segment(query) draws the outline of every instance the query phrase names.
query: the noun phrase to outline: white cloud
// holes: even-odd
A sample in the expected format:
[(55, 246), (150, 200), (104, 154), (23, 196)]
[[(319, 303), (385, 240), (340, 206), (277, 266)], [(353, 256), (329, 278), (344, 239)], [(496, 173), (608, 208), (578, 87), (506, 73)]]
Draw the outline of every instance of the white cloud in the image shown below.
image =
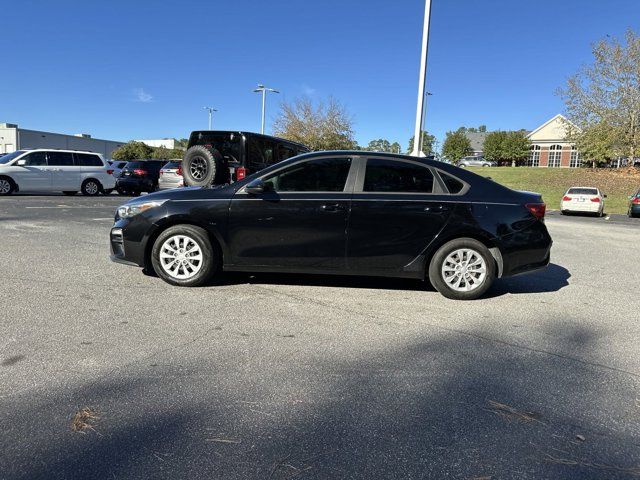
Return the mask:
[(301, 87), (302, 91), (304, 95), (311, 96), (317, 93), (317, 90), (314, 88), (306, 84), (303, 84)]
[(154, 97), (143, 89), (144, 88), (137, 88), (133, 90), (135, 102), (136, 101), (137, 102), (147, 103), (152, 102)]

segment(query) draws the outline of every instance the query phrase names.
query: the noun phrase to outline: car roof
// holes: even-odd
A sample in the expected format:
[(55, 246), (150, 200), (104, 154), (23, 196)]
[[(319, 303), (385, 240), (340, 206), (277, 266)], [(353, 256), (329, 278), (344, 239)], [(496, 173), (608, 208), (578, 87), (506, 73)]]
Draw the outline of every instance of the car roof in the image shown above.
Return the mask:
[(97, 155), (103, 155), (97, 152), (79, 150), (67, 149), (45, 148), (34, 148), (32, 149), (19, 149), (26, 153), (38, 151), (55, 151), (60, 152), (79, 153), (83, 153)]
[(247, 135), (269, 139), (291, 144), (296, 145), (308, 150), (309, 147), (301, 143), (280, 137), (267, 135), (248, 131), (219, 130), (196, 130), (191, 132), (190, 136), (196, 133), (211, 133), (232, 134)]

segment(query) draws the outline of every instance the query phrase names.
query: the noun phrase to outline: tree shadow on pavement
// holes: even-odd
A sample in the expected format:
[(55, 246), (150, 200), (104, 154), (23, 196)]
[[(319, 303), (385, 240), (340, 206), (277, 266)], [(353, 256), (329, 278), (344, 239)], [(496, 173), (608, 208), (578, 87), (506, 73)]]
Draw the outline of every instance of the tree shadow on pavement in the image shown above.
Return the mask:
[[(42, 390), (4, 398), (1, 402), (3, 435), (0, 444), (0, 470), (4, 479), (110, 479), (117, 478), (262, 479), (392, 478), (413, 479), (474, 478), (535, 479), (633, 478), (640, 475), (640, 433), (638, 428), (637, 375), (587, 360), (607, 359), (607, 345), (600, 344), (598, 335), (575, 322), (572, 327), (556, 327), (544, 337), (553, 339), (546, 350), (507, 344), (499, 339), (501, 332), (483, 328), (468, 332), (431, 332), (407, 344), (389, 339), (387, 349), (359, 349), (359, 356), (336, 352), (344, 346), (339, 338), (319, 349), (279, 348), (253, 349), (250, 356), (226, 342), (202, 338), (195, 357), (178, 362), (156, 357), (155, 363), (132, 366), (76, 389)], [(101, 416), (94, 429), (82, 434), (70, 431), (71, 414), (87, 404), (95, 407)]]

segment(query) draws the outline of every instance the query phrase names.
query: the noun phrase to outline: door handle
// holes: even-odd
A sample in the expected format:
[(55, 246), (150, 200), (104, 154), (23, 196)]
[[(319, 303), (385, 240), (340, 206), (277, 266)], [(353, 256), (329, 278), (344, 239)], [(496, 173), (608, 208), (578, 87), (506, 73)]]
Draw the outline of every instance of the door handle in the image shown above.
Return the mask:
[(441, 204), (436, 205), (428, 206), (424, 207), (424, 211), (430, 213), (439, 213), (444, 212), (449, 210), (449, 207)]
[(328, 212), (336, 212), (345, 210), (344, 206), (340, 204), (324, 204), (319, 208), (323, 211)]

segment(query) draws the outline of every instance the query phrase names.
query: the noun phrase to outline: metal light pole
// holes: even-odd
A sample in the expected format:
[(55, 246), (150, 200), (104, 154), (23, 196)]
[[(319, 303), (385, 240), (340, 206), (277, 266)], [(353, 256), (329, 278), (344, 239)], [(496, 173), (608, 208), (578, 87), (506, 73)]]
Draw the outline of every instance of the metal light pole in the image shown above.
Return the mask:
[(269, 92), (275, 93), (279, 93), (279, 91), (272, 88), (265, 87), (263, 84), (258, 84), (257, 88), (253, 89), (254, 94), (259, 92), (262, 93), (262, 102), (261, 125), (261, 133), (264, 134), (265, 126), (265, 122), (266, 100), (266, 93)]
[(421, 156), (422, 148), (422, 133), (424, 118), (425, 86), (426, 82), (426, 73), (428, 46), (429, 28), (430, 20), (431, 0), (425, 0), (425, 8), (421, 57), (418, 97), (416, 112), (416, 118), (414, 134), (414, 148), (410, 155), (415, 156)]
[(211, 107), (204, 107), (204, 109), (208, 111), (208, 130), (211, 130), (212, 128), (212, 113), (217, 111), (215, 108)]

